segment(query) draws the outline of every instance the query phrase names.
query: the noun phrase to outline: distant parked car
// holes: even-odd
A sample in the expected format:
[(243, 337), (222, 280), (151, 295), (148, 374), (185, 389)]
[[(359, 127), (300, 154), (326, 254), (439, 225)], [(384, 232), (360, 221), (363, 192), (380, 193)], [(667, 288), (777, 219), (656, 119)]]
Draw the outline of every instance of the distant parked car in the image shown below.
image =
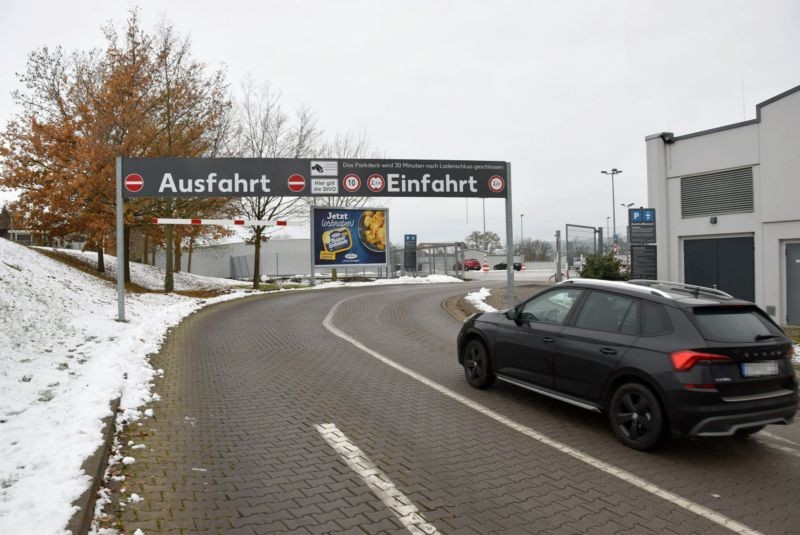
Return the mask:
[(465, 271), (472, 270), (481, 271), (481, 264), (479, 260), (472, 258), (466, 258), (463, 263), (463, 269), (460, 264), (462, 263), (458, 262), (452, 267), (456, 271), (461, 271), (462, 269)]
[(650, 450), (672, 434), (712, 437), (752, 435), (770, 424), (791, 424), (798, 407), (798, 383), (792, 363), (792, 342), (768, 316), (752, 302), (736, 299), (719, 290), (678, 283), (654, 281), (616, 282), (575, 278), (555, 286), (510, 309), (472, 315), (464, 324), (457, 338), (458, 357), (470, 386), (487, 389), (496, 379), (588, 410), (608, 415), (613, 432), (622, 443), (637, 450)]
[[(496, 264), (494, 267), (495, 270), (506, 270), (507, 266), (507, 263), (503, 262)], [(522, 267), (522, 263), (518, 262), (514, 262), (513, 267), (513, 269), (517, 271), (521, 271)]]

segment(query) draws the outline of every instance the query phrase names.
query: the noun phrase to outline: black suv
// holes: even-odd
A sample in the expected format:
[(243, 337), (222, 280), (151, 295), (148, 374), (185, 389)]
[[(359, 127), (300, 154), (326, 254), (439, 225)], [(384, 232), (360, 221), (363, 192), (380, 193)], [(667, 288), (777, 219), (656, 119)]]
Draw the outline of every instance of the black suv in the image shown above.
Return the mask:
[(563, 282), (508, 310), (474, 315), (466, 320), (458, 336), (458, 357), (470, 386), (487, 389), (496, 379), (594, 411), (608, 413), (614, 433), (623, 444), (639, 450), (651, 450), (672, 434), (700, 436), (750, 435), (770, 424), (791, 424), (798, 406), (797, 381), (792, 363), (793, 345), (777, 325), (754, 304), (734, 298), (718, 290), (677, 283), (653, 281), (616, 282), (580, 279)]

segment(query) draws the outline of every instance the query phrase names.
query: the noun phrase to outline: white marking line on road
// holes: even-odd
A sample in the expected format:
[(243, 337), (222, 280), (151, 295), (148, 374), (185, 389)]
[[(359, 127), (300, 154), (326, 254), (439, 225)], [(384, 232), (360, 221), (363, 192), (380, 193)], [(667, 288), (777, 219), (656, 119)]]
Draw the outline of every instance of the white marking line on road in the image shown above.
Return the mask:
[(757, 437), (753, 437), (758, 443), (768, 448), (788, 454), (800, 458), (800, 451), (796, 450), (796, 449), (771, 442)]
[(517, 422), (485, 406), (455, 392), (418, 373), (395, 362), (370, 348), (333, 325), (332, 319), (341, 304), (358, 296), (344, 299), (333, 306), (323, 321), (323, 326), (330, 332), (387, 365), (403, 373), (438, 392), (527, 436), (561, 452), (673, 504), (739, 534), (762, 535), (757, 531), (702, 505), (687, 499), (651, 483), (631, 473), (584, 453)]
[(383, 472), (354, 444), (333, 423), (314, 425), (317, 430), (328, 443), (348, 465), (351, 469), (359, 475), (369, 487), (372, 492), (386, 505), (410, 533), (417, 535), (431, 535), (440, 533), (435, 526), (429, 523), (422, 515), (414, 504), (396, 487), (388, 476)]
[(781, 442), (785, 442), (791, 444), (795, 446), (800, 446), (798, 443), (775, 434), (765, 431), (760, 431), (759, 435), (773, 439)]

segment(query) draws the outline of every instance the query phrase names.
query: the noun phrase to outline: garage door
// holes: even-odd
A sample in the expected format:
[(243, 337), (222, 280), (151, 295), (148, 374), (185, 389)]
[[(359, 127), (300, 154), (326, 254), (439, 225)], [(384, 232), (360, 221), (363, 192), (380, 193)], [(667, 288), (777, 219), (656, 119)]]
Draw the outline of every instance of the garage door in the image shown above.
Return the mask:
[(691, 239), (684, 240), (684, 282), (709, 287), (715, 287), (728, 293), (738, 298), (754, 301), (754, 242), (752, 237), (735, 238)]

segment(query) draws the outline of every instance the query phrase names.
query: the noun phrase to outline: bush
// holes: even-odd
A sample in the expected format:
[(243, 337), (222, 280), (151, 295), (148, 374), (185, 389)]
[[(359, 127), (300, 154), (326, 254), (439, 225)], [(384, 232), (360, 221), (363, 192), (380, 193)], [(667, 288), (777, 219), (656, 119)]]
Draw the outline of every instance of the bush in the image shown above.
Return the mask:
[(611, 255), (595, 254), (586, 257), (584, 267), (579, 271), (582, 278), (610, 280), (628, 280), (628, 274), (622, 271), (620, 262)]

